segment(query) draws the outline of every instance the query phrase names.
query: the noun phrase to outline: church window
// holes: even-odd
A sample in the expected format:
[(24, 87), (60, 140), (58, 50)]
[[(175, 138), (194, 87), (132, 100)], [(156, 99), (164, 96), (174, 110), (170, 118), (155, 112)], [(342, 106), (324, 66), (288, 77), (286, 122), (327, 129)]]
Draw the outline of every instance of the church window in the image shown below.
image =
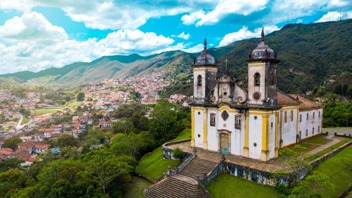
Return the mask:
[(315, 112), (313, 112), (313, 119), (315, 119)]
[(306, 118), (308, 121), (309, 117), (309, 113), (307, 113), (307, 116)]
[(215, 122), (216, 114), (215, 113), (211, 113), (210, 116), (210, 126), (215, 126)]
[(226, 121), (229, 115), (228, 115), (227, 111), (223, 111), (221, 115), (224, 121)]
[(320, 126), (318, 126), (318, 134), (320, 131)]
[(254, 147), (258, 146), (257, 145), (257, 143), (253, 143)]
[(302, 114), (300, 114), (300, 122), (302, 122)]
[(260, 74), (259, 73), (255, 73), (254, 78), (254, 82), (255, 86), (260, 86)]
[(198, 134), (198, 138), (202, 137), (200, 136), (202, 135)]
[(273, 122), (271, 122), (271, 128), (273, 128)]
[(287, 111), (285, 111), (284, 114), (284, 122), (287, 123)]
[(319, 110), (318, 115), (319, 119), (320, 118), (320, 114), (321, 114)]
[(306, 136), (308, 136), (308, 129), (306, 129)]
[(203, 76), (199, 75), (198, 74), (197, 81), (198, 86), (201, 86), (202, 84), (202, 77)]
[(235, 128), (237, 129), (241, 129), (241, 117), (238, 115), (236, 115), (235, 118)]
[(293, 111), (292, 109), (290, 113), (291, 121), (292, 123), (293, 120)]
[(312, 129), (312, 134), (314, 134), (314, 126)]
[(198, 112), (198, 116), (199, 115), (202, 113)]

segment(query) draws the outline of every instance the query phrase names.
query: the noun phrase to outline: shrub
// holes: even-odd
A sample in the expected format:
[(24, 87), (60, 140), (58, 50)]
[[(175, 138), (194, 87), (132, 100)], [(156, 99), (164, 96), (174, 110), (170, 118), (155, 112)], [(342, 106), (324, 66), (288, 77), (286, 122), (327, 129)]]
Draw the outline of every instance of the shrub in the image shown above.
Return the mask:
[(177, 147), (173, 152), (173, 157), (177, 159), (181, 160), (185, 157), (185, 153), (181, 149)]

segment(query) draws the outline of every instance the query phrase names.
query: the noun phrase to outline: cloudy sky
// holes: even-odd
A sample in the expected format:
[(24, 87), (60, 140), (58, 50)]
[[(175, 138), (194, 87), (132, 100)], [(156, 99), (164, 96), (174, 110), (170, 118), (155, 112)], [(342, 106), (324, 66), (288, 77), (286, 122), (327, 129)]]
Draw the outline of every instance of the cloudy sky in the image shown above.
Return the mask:
[(134, 53), (145, 55), (171, 50), (183, 50), (189, 52), (197, 52), (201, 50), (203, 39), (207, 38), (209, 47), (216, 47), (223, 46), (238, 40), (260, 36), (260, 30), (264, 25), (266, 34), (279, 29), (288, 23), (313, 23), (352, 18), (352, 0), (347, 0), (0, 0), (0, 74), (9, 73), (26, 70), (37, 71), (51, 67), (61, 67), (72, 62), (83, 61), (90, 61), (105, 55), (126, 55)]

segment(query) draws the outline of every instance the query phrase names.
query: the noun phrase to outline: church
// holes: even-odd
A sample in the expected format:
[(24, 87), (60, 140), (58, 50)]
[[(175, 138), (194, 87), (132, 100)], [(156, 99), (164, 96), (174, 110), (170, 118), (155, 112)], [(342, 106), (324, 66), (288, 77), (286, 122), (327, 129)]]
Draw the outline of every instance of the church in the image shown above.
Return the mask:
[(226, 72), (220, 77), (218, 75), (218, 66), (213, 56), (208, 53), (206, 39), (204, 42), (204, 49), (193, 65), (194, 89), (191, 105), (192, 130), (191, 145), (193, 147), (220, 153), (228, 154), (266, 161), (277, 158), (279, 149), (299, 142), (303, 139), (308, 138), (321, 133), (322, 125), (322, 104), (306, 99), (300, 95), (284, 93), (277, 88), (277, 71), (279, 68), (279, 60), (275, 51), (267, 46), (264, 40), (264, 32), (262, 29), (261, 40), (255, 49), (249, 54), (247, 62), (248, 66), (248, 84), (247, 88), (242, 88), (235, 79)]

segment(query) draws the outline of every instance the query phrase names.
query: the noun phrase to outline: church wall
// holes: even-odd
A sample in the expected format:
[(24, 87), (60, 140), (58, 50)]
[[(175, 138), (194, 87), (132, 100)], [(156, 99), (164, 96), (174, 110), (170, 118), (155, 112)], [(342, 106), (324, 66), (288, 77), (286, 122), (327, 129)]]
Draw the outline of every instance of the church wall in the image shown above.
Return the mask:
[(281, 111), (283, 112), (282, 115), (282, 135), (281, 140), (282, 138), (282, 143), (281, 147), (286, 146), (296, 143), (297, 129), (297, 123), (298, 111), (298, 107), (283, 107)]
[[(219, 150), (219, 137), (218, 133), (217, 128), (219, 122), (220, 121), (218, 120), (222, 118), (218, 115), (217, 110), (218, 109), (209, 109), (208, 112), (208, 128), (207, 126), (208, 132), (208, 148), (209, 150), (218, 152)], [(215, 126), (211, 126), (210, 123), (210, 117), (211, 113), (215, 113), (216, 115), (215, 122)]]
[[(200, 70), (200, 67), (198, 70), (194, 69), (194, 92), (193, 96), (196, 98), (204, 98), (205, 96), (205, 79), (206, 81), (205, 74), (205, 70)], [(198, 76), (201, 75), (202, 77), (202, 85), (201, 89), (199, 89), (198, 84)]]
[(196, 109), (194, 113), (195, 113), (194, 118), (195, 116), (194, 132), (195, 132), (194, 136), (195, 140), (195, 146), (198, 147), (203, 147), (204, 131), (203, 119), (204, 117), (204, 110), (198, 109)]
[(251, 115), (251, 113), (250, 112), (249, 119), (249, 142), (248, 146), (249, 148), (249, 158), (258, 159), (262, 158), (261, 157), (262, 139), (262, 116), (260, 115)]
[[(315, 135), (321, 132), (322, 126), (322, 109), (315, 109), (307, 111), (302, 111), (300, 112), (300, 116), (303, 118), (299, 120), (299, 130), (301, 135), (301, 139), (304, 139)], [(319, 111), (320, 113), (320, 118), (319, 115)], [(308, 118), (307, 120), (307, 116), (308, 114)]]
[[(249, 103), (252, 104), (256, 104), (258, 105), (263, 103), (265, 90), (265, 64), (261, 62), (258, 62), (254, 63), (250, 63), (248, 66), (248, 93)], [(257, 73), (261, 74), (260, 75), (260, 86), (255, 86), (254, 81), (254, 75)], [(253, 93), (256, 93), (254, 92), (258, 92), (262, 95), (260, 95), (260, 99), (256, 100), (253, 97)]]
[(269, 120), (269, 130), (268, 145), (269, 155), (269, 159), (274, 158), (275, 156), (275, 132), (277, 125), (276, 127), (276, 122), (275, 113), (274, 115), (270, 115)]

